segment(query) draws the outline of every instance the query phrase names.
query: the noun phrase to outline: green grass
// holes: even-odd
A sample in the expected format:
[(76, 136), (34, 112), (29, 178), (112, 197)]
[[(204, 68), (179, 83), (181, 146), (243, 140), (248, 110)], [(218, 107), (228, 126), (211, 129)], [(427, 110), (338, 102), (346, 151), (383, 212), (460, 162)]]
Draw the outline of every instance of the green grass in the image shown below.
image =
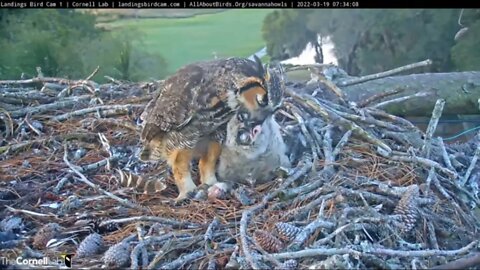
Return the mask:
[(127, 19), (119, 20), (103, 25), (113, 31), (124, 30), (136, 30), (142, 34), (142, 41), (137, 44), (143, 46), (146, 51), (160, 54), (167, 60), (169, 73), (172, 73), (185, 64), (208, 59), (213, 59), (213, 51), (219, 58), (236, 56), (245, 57), (250, 55), (264, 46), (264, 42), (261, 36), (261, 29), (264, 17), (272, 10), (260, 9), (235, 9), (211, 14), (199, 15), (187, 18), (162, 18), (140, 19)]

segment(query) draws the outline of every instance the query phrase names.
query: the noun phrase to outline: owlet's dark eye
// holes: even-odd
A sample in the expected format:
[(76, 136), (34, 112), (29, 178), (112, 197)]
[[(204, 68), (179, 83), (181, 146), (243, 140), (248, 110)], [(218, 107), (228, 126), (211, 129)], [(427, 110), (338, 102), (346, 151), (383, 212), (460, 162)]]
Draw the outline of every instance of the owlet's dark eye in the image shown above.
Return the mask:
[(248, 120), (249, 116), (248, 112), (239, 112), (237, 115), (237, 119), (242, 122), (246, 122), (244, 121)]
[(257, 94), (256, 97), (257, 102), (260, 106), (264, 107), (266, 106), (268, 102), (267, 97), (267, 95), (265, 95)]
[(249, 132), (245, 132), (241, 131), (238, 134), (238, 135), (237, 139), (239, 144), (244, 145), (248, 145), (250, 142), (250, 137), (248, 133)]

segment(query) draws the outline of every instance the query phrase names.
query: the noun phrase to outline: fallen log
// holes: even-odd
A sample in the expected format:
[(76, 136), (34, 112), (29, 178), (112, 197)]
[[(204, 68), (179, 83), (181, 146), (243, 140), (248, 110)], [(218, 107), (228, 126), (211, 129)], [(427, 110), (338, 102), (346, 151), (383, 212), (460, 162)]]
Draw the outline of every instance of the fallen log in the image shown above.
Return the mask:
[[(391, 91), (395, 89), (404, 89), (401, 93), (389, 96), (388, 99), (404, 96), (414, 95), (423, 92), (429, 96), (424, 97), (412, 98), (402, 102), (388, 104), (382, 107), (382, 109), (392, 114), (400, 116), (430, 116), (432, 110), (437, 99), (442, 99), (446, 100), (445, 107), (443, 111), (443, 115), (475, 114), (479, 114), (478, 103), (480, 96), (480, 72), (456, 72), (452, 73), (435, 73), (417, 74), (389, 77), (365, 82), (349, 86), (343, 88), (344, 92), (350, 101), (359, 102), (368, 98), (386, 91)], [(386, 97), (377, 102), (386, 101)]]

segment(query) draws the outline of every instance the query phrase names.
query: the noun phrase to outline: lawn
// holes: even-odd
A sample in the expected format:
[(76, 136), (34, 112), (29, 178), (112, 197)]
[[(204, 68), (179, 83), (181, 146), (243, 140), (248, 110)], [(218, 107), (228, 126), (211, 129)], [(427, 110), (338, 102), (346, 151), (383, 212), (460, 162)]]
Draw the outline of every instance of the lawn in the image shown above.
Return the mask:
[(248, 56), (265, 46), (261, 34), (261, 29), (264, 17), (272, 10), (260, 9), (235, 9), (217, 13), (201, 15), (185, 18), (161, 18), (139, 19), (122, 19), (103, 25), (115, 31), (129, 29), (134, 29), (142, 33), (142, 41), (136, 44), (143, 46), (149, 52), (159, 53), (167, 60), (169, 73), (172, 73), (180, 67), (191, 62), (213, 58), (214, 52), (219, 57)]

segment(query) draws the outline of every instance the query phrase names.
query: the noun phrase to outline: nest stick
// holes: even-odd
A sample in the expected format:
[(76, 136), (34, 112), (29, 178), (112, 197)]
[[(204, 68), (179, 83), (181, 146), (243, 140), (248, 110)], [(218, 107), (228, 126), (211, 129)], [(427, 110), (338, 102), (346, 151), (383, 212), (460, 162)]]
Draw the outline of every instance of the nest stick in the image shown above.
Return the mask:
[[(300, 186), (287, 189), (282, 192), (281, 196), (284, 200), (294, 198), (294, 203), (297, 203), (301, 201), (305, 201), (314, 197), (321, 193), (323, 189), (318, 189), (326, 182), (321, 178), (314, 178), (307, 183)], [(288, 211), (296, 211), (303, 208), (303, 207), (293, 209)], [(325, 167), (322, 171), (323, 174), (325, 174)]]
[(240, 239), (242, 248), (245, 258), (252, 268), (256, 269), (260, 269), (251, 252), (248, 244), (247, 235), (247, 231), (248, 223), (253, 215), (258, 211), (266, 206), (269, 201), (277, 196), (290, 185), (294, 182), (299, 178), (305, 174), (310, 168), (313, 165), (309, 157), (304, 157), (295, 173), (289, 176), (282, 184), (279, 188), (263, 197), (261, 202), (243, 211), (242, 216), (240, 222)]
[(399, 88), (392, 90), (388, 90), (374, 95), (370, 97), (369, 97), (363, 101), (359, 102), (358, 105), (361, 108), (365, 107), (376, 101), (386, 97), (394, 95), (402, 92), (405, 91), (405, 88)]
[(96, 139), (97, 135), (93, 133), (70, 133), (66, 134), (62, 134), (40, 139), (21, 142), (20, 143), (12, 144), (0, 147), (0, 155), (6, 152), (13, 153), (18, 151), (22, 151), (30, 147), (42, 145), (46, 145), (52, 143), (56, 141), (63, 141), (61, 140), (67, 141), (76, 139), (83, 141), (93, 141)]
[(79, 167), (79, 169), (78, 170), (83, 173), (89, 171), (97, 169), (101, 167), (105, 166), (111, 162), (117, 159), (117, 158), (112, 156), (101, 160), (100, 161), (89, 164)]
[(56, 215), (50, 214), (44, 214), (31, 211), (22, 209), (16, 209), (12, 207), (8, 206), (10, 205), (5, 205), (5, 208), (11, 212), (16, 213), (21, 213), (32, 216), (39, 217), (56, 217)]
[(444, 162), (448, 169), (453, 170), (451, 171), (456, 171), (452, 165), (452, 164), (445, 146), (443, 139), (440, 137), (438, 137), (437, 140), (438, 143), (442, 152), (442, 155)]
[(173, 226), (180, 227), (184, 227), (197, 228), (201, 227), (201, 225), (192, 223), (190, 222), (181, 222), (165, 218), (154, 216), (137, 216), (133, 217), (107, 220), (100, 223), (100, 226), (104, 226), (110, 224), (119, 224), (124, 223), (141, 221), (146, 222), (156, 222)]
[[(322, 141), (323, 141), (322, 137), (319, 133), (319, 132), (313, 122), (310, 121), (308, 124), (308, 129), (313, 138), (316, 147), (317, 153), (317, 157), (320, 158), (321, 158), (323, 153), (321, 151), (322, 147), (321, 146)], [(314, 163), (316, 164), (316, 160)]]
[(451, 257), (465, 254), (475, 248), (478, 244), (478, 240), (476, 240), (463, 247), (459, 249), (453, 250), (441, 250), (437, 249), (423, 250), (411, 250), (413, 251), (396, 250), (380, 248), (375, 248), (371, 251), (367, 253), (372, 253), (378, 255), (390, 256), (401, 257), (425, 257), (440, 256)]
[(354, 122), (348, 120), (343, 118), (328, 110), (322, 106), (314, 99), (308, 96), (304, 95), (299, 95), (292, 91), (287, 89), (287, 93), (293, 98), (308, 108), (309, 108), (326, 120), (334, 123), (343, 127), (348, 130), (352, 130), (355, 134), (361, 137), (367, 141), (382, 148), (387, 153), (391, 153), (392, 151), (390, 147), (380, 140), (376, 138), (370, 134)]
[(400, 124), (403, 125), (409, 129), (413, 130), (418, 131), (419, 129), (409, 121), (401, 117), (393, 115), (381, 110), (369, 107), (370, 108), (366, 108), (366, 111), (373, 116), (375, 116), (385, 118), (396, 123), (396, 124)]
[(322, 228), (331, 228), (333, 224), (330, 222), (324, 221), (322, 217), (320, 217), (315, 220), (307, 225), (302, 230), (295, 238), (292, 242), (289, 247), (289, 250), (299, 250), (306, 242), (315, 232), (317, 229)]
[(439, 247), (435, 231), (435, 228), (433, 222), (429, 221), (427, 222), (428, 232), (428, 236), (430, 244), (433, 249), (439, 249)]
[(459, 249), (453, 250), (441, 250), (437, 249), (421, 250), (411, 250), (413, 251), (387, 249), (383, 248), (376, 248), (368, 249), (362, 252), (349, 248), (319, 248), (307, 249), (300, 251), (271, 254), (272, 257), (278, 259), (292, 259), (309, 257), (326, 256), (349, 254), (356, 256), (361, 256), (364, 254), (371, 254), (385, 256), (398, 257), (411, 258), (420, 257), (445, 256), (452, 257), (468, 253), (478, 245), (478, 239)]
[(209, 254), (211, 249), (209, 245), (210, 245), (214, 237), (214, 232), (220, 224), (219, 219), (216, 217), (215, 216), (213, 220), (208, 226), (204, 236), (205, 251), (208, 255)]
[(465, 258), (461, 258), (457, 260), (438, 266), (431, 268), (433, 270), (456, 270), (467, 269), (471, 267), (480, 265), (480, 253), (477, 253), (473, 255)]
[(88, 118), (80, 121), (82, 124), (91, 125), (93, 129), (99, 126), (104, 126), (110, 128), (118, 128), (118, 127), (127, 129), (134, 132), (139, 132), (140, 130), (139, 126), (137, 126), (131, 122), (119, 119), (111, 118)]
[(430, 158), (431, 144), (432, 138), (438, 124), (438, 122), (441, 117), (445, 103), (445, 99), (438, 99), (433, 110), (431, 119), (430, 120), (427, 129), (424, 142), (424, 154), (426, 158)]
[(332, 140), (331, 136), (332, 130), (332, 126), (328, 125), (323, 137), (323, 146), (325, 161), (325, 170), (333, 170), (333, 165), (335, 162), (335, 157), (333, 153), (332, 144)]
[(13, 136), (14, 132), (14, 131), (13, 121), (9, 113), (4, 109), (0, 107), (0, 118), (5, 124), (5, 138), (9, 138)]
[(367, 81), (374, 80), (398, 74), (403, 72), (421, 67), (424, 67), (429, 66), (432, 64), (432, 60), (428, 59), (423, 61), (407, 65), (386, 71), (378, 73), (360, 77), (346, 80), (338, 83), (339, 86), (347, 86), (362, 83)]
[(384, 107), (388, 105), (393, 103), (397, 103), (405, 101), (412, 98), (419, 97), (425, 97), (429, 95), (429, 93), (425, 92), (419, 92), (417, 93), (412, 95), (404, 96), (397, 98), (378, 103), (372, 106), (374, 108), (379, 108)]
[(425, 182), (426, 183), (426, 187), (425, 196), (428, 196), (430, 192), (431, 188), (431, 183), (433, 179), (435, 176), (435, 168), (433, 167), (431, 167), (429, 171), (428, 176)]
[(79, 171), (78, 167), (74, 165), (68, 160), (67, 155), (68, 151), (66, 143), (64, 146), (64, 155), (63, 159), (64, 161), (71, 170), (78, 176), (80, 180), (95, 190), (99, 191), (107, 196), (112, 199), (129, 208), (140, 210), (140, 211), (144, 212), (148, 211), (148, 209), (132, 203), (125, 199), (123, 199), (105, 190), (88, 180), (85, 175), (84, 175)]
[(205, 269), (210, 270), (216, 270), (217, 268), (216, 261), (217, 260), (213, 257), (209, 259), (208, 261), (207, 268)]
[(344, 147), (347, 143), (353, 131), (349, 130), (348, 131), (344, 133), (344, 134), (334, 149), (332, 153), (334, 157), (335, 160), (337, 157), (343, 149)]
[[(298, 109), (292, 106), (291, 110), (293, 115), (294, 115), (298, 122), (300, 126), (301, 130), (310, 146), (311, 150), (311, 153), (313, 157), (313, 163), (317, 165), (318, 157), (318, 152), (317, 145), (314, 140), (312, 136), (306, 127), (304, 119), (301, 116)], [(315, 166), (316, 165), (312, 166), (312, 170), (315, 170)]]
[(97, 66), (93, 72), (88, 76), (85, 78), (85, 81), (90, 81), (93, 77), (94, 76), (97, 74), (100, 68), (100, 66)]
[(276, 259), (293, 259), (311, 257), (326, 256), (339, 255), (348, 254), (356, 256), (360, 256), (361, 252), (353, 249), (347, 248), (315, 248), (313, 249), (307, 249), (299, 251), (279, 253), (271, 254), (272, 257)]
[(451, 178), (455, 179), (459, 176), (456, 172), (444, 167), (440, 164), (432, 160), (420, 157), (414, 156), (405, 156), (393, 155), (389, 157), (391, 160), (408, 162), (417, 163), (421, 164), (428, 167), (433, 167), (438, 170), (446, 174)]
[(43, 77), (34, 77), (36, 78), (21, 80), (0, 80), (0, 84), (20, 84), (18, 85), (26, 84), (45, 83), (47, 82), (54, 83), (68, 84), (69, 80), (61, 79), (63, 78)]
[[(363, 123), (371, 125), (373, 125), (384, 128), (394, 131), (401, 132), (406, 131), (401, 127), (399, 127), (383, 121), (375, 119), (371, 117), (366, 117), (363, 115), (358, 115), (339, 111), (333, 108), (327, 108), (336, 114), (342, 117), (351, 121)], [(325, 106), (327, 107), (327, 105), (323, 105)]]
[[(471, 174), (476, 165), (478, 160), (480, 156), (480, 142), (479, 142), (476, 149), (469, 166), (465, 174), (462, 179), (461, 184), (463, 186), (465, 186), (467, 184)], [(478, 135), (479, 139), (480, 137), (480, 132)]]
[(74, 117), (81, 116), (91, 113), (99, 113), (103, 111), (107, 111), (112, 110), (117, 111), (128, 112), (132, 110), (133, 109), (142, 108), (146, 106), (142, 104), (125, 104), (123, 105), (104, 105), (86, 108), (59, 115), (52, 118), (52, 120), (57, 121), (63, 121)]
[(303, 216), (314, 209), (319, 205), (325, 200), (329, 200), (337, 195), (336, 193), (331, 193), (326, 195), (320, 196), (307, 204), (297, 208), (295, 208), (287, 212), (286, 215), (288, 216), (293, 213), (296, 217)]
[(157, 269), (156, 265), (158, 264), (165, 255), (166, 254), (168, 249), (169, 249), (172, 242), (172, 238), (180, 238), (191, 237), (191, 235), (189, 234), (180, 234), (168, 233), (161, 236), (155, 237), (146, 238), (145, 243), (149, 245), (149, 244), (154, 243), (158, 245), (164, 245), (158, 251), (157, 249), (157, 253), (150, 263), (146, 269)]
[(331, 81), (327, 79), (323, 76), (319, 76), (319, 82), (323, 83), (326, 87), (328, 89), (334, 93), (340, 100), (343, 104), (344, 104), (348, 103), (345, 101), (345, 95), (341, 89), (335, 84)]
[(205, 256), (205, 251), (201, 250), (197, 250), (189, 254), (184, 255), (176, 259), (169, 263), (164, 264), (163, 266), (159, 267), (159, 269), (178, 269), (185, 265), (186, 264)]
[(63, 109), (75, 106), (82, 102), (90, 99), (91, 98), (90, 94), (85, 96), (77, 96), (73, 98), (68, 100), (58, 101), (54, 103), (46, 104), (41, 105), (33, 107), (29, 107), (22, 109), (10, 112), (11, 117), (15, 118), (22, 117), (28, 114), (32, 114), (32, 115), (45, 113), (46, 112), (56, 110)]

